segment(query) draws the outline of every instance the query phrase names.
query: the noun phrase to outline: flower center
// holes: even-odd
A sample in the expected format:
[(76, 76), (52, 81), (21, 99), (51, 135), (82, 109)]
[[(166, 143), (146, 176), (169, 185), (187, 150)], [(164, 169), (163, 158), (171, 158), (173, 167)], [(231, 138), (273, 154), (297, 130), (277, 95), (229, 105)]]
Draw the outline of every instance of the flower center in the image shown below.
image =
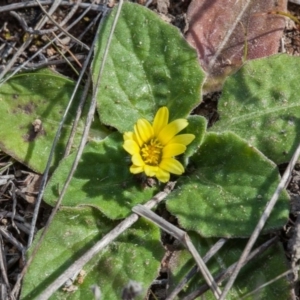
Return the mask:
[(163, 146), (161, 144), (157, 139), (154, 138), (149, 141), (149, 142), (144, 144), (141, 149), (141, 155), (145, 163), (152, 166), (156, 166), (160, 163), (162, 154), (162, 150)]

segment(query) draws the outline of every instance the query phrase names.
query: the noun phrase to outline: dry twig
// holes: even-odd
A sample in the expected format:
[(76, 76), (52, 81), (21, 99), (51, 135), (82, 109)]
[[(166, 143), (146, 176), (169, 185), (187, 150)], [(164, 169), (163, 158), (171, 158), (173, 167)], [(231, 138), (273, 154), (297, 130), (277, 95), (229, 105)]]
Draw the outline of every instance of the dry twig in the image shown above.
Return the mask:
[[(20, 9), (39, 6), (37, 5), (39, 4), (35, 1), (28, 1), (24, 2), (21, 2), (7, 5), (3, 6), (0, 7), (0, 13), (6, 12), (9, 11), (14, 11)], [(89, 8), (89, 10), (97, 11), (100, 12), (104, 12), (107, 10), (106, 5), (101, 4), (87, 3), (79, 3), (79, 7), (84, 9)], [(74, 2), (68, 1), (60, 1), (59, 5), (62, 6), (74, 6)], [(45, 1), (40, 1), (41, 5), (49, 5), (53, 4), (54, 0), (43, 0)]]
[[(167, 300), (173, 300), (182, 290), (186, 285), (188, 282), (199, 270), (196, 264), (190, 271), (171, 293), (169, 295), (166, 299)], [(210, 249), (203, 258), (203, 260), (206, 264), (221, 248), (226, 242), (228, 240), (223, 238), (219, 240), (210, 248)]]
[[(54, 217), (58, 210), (64, 195), (74, 173), (76, 169), (85, 145), (87, 140), (89, 130), (94, 116), (96, 104), (96, 97), (103, 71), (111, 40), (122, 5), (122, 1), (120, 1), (117, 14), (116, 15), (115, 20), (112, 26), (110, 37), (107, 44), (98, 78), (96, 83), (96, 87), (92, 99), (82, 137), (78, 150), (71, 169), (60, 194), (55, 207), (54, 207), (45, 227), (29, 259), (26, 263), (13, 289), (11, 295), (14, 296), (18, 293), (21, 281), (33, 260), (45, 236)], [(61, 130), (72, 102), (74, 99), (84, 73), (90, 61), (92, 55), (92, 51), (90, 51), (87, 59), (84, 64), (82, 71), (77, 82), (70, 100), (61, 121), (54, 140), (43, 177), (41, 181), (40, 191), (37, 198), (32, 223), (32, 229), (27, 246), (31, 245), (32, 239), (41, 201), (44, 191), (54, 151), (60, 136)], [(102, 19), (98, 27), (91, 49), (93, 49), (98, 36), (99, 31), (103, 21)]]
[(170, 223), (165, 220), (150, 210), (145, 207), (141, 205), (137, 205), (131, 210), (140, 215), (144, 217), (160, 227), (163, 230), (171, 235), (177, 239), (188, 249), (195, 260), (198, 266), (200, 271), (211, 289), (216, 299), (218, 299), (221, 294), (221, 290), (219, 288), (217, 284), (214, 280), (203, 260), (194, 246), (191, 241), (187, 233)]
[[(250, 253), (246, 260), (243, 262), (243, 266), (247, 264), (250, 260), (252, 260), (259, 255), (265, 251), (270, 247), (275, 244), (278, 240), (278, 236), (274, 237), (263, 244)], [(232, 273), (237, 264), (236, 262), (229, 267), (225, 270), (221, 272), (216, 276), (215, 277), (215, 282), (220, 283), (224, 280), (229, 277)], [(194, 291), (184, 298), (182, 299), (185, 300), (192, 300), (198, 297), (208, 290), (209, 286), (206, 284)]]

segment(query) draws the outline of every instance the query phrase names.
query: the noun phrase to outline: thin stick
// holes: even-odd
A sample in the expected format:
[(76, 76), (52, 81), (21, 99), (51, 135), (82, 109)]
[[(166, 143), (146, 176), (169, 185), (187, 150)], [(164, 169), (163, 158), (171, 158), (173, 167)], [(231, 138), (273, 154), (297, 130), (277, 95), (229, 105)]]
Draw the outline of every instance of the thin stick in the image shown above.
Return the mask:
[[(274, 237), (258, 247), (255, 250), (251, 252), (244, 263), (245, 266), (250, 260), (252, 260), (260, 254), (267, 250), (269, 248), (276, 242), (278, 241), (278, 237), (276, 236)], [(225, 270), (221, 272), (215, 277), (215, 281), (218, 283), (222, 282), (224, 280), (229, 277), (232, 273), (234, 269), (237, 264), (237, 261)], [(181, 300), (192, 300), (198, 297), (208, 290), (209, 286), (205, 284), (200, 287), (200, 288), (195, 291), (194, 291), (183, 299)]]
[(87, 50), (91, 50), (90, 49), (87, 45), (83, 43), (75, 37), (72, 35), (66, 30), (58, 23), (53, 19), (51, 15), (47, 12), (41, 4), (39, 0), (36, 0), (40, 8), (43, 12), (51, 21), (52, 22), (64, 33), (74, 41), (81, 46)]
[(64, 159), (65, 158), (70, 154), (72, 145), (73, 145), (73, 141), (75, 136), (77, 127), (80, 120), (81, 115), (83, 110), (83, 107), (86, 101), (87, 96), (89, 89), (91, 83), (92, 77), (91, 73), (89, 72), (88, 78), (83, 91), (76, 113), (75, 119), (73, 122), (72, 128), (71, 131), (66, 147), (64, 155)]
[[(80, 84), (86, 70), (90, 61), (92, 55), (92, 51), (90, 51), (86, 59), (82, 68), (81, 72), (70, 99), (65, 111), (63, 115), (55, 136), (50, 152), (44, 173), (40, 184), (39, 193), (37, 197), (36, 202), (35, 208), (31, 225), (31, 229), (30, 234), (28, 239), (28, 243), (27, 248), (32, 244), (33, 238), (35, 231), (35, 226), (37, 219), (38, 214), (40, 205), (45, 188), (48, 177), (49, 172), (53, 157), (55, 149), (57, 144), (64, 124), (67, 117), (67, 115), (72, 104)], [(91, 48), (92, 50), (96, 42), (96, 38), (95, 37)], [(101, 25), (101, 21), (100, 23), (97, 32), (99, 31)]]
[(6, 263), (4, 249), (2, 237), (0, 235), (0, 267), (2, 278), (6, 286), (6, 288), (10, 293), (10, 287), (8, 278), (7, 273), (7, 265)]
[[(6, 73), (10, 71), (10, 69), (13, 65), (17, 59), (25, 50), (30, 44), (31, 43), (33, 39), (33, 35), (31, 34), (25, 42), (23, 43), (15, 54), (5, 67), (3, 71), (1, 72), (0, 77), (0, 81), (6, 74)], [(53, 2), (48, 15), (52, 14), (58, 6), (59, 2), (59, 0), (54, 0), (54, 2)], [(47, 19), (43, 16), (43, 17), (38, 23), (35, 27), (35, 29), (39, 29), (45, 24)]]
[(12, 225), (16, 230), (19, 235), (20, 233), (16, 225), (15, 226), (14, 218), (16, 211), (17, 204), (16, 193), (16, 189), (15, 185), (13, 181), (11, 181), (11, 194), (13, 201), (12, 210), (12, 214), (11, 219)]
[[(42, 198), (45, 188), (48, 177), (49, 172), (53, 157), (55, 148), (59, 139), (63, 125), (67, 116), (67, 114), (72, 104), (78, 89), (80, 83), (83, 76), (88, 65), (92, 55), (92, 51), (90, 51), (86, 60), (85, 61), (78, 80), (76, 84), (72, 95), (63, 116), (56, 133), (50, 152), (46, 167), (41, 182), (38, 196), (37, 196), (35, 208), (31, 225), (31, 230), (28, 242), (28, 247), (31, 245), (33, 238), (35, 227), (36, 222)], [(33, 250), (32, 255), (26, 263), (11, 293), (12, 296), (14, 296), (18, 293), (20, 286), (21, 281), (28, 269), (33, 260), (33, 259), (37, 252), (40, 247), (46, 233), (48, 231), (49, 225), (52, 221), (55, 214), (61, 202), (62, 198), (60, 196), (60, 202), (58, 201), (51, 214), (48, 220), (44, 230), (40, 237), (38, 242)], [(96, 41), (96, 37), (92, 43), (95, 44)], [(98, 31), (100, 27), (99, 24)]]
[(244, 262), (249, 254), (255, 242), (258, 237), (260, 232), (263, 228), (270, 214), (278, 199), (280, 194), (285, 187), (291, 175), (291, 173), (297, 161), (300, 154), (300, 144), (299, 144), (287, 168), (286, 169), (278, 186), (270, 201), (267, 205), (258, 223), (247, 244), (232, 274), (225, 287), (221, 296), (220, 300), (224, 300), (226, 296), (233, 284), (239, 272), (242, 267)]
[[(129, 228), (138, 220), (139, 216), (136, 214), (132, 214), (119, 224), (92, 247), (77, 260), (62, 274), (50, 285), (46, 288), (39, 298), (40, 299), (46, 300), (70, 278), (72, 278), (72, 275), (79, 271), (95, 256), (110, 243), (126, 230)], [(157, 205), (159, 203), (166, 198), (169, 193), (174, 189), (175, 182), (169, 182), (165, 187), (163, 191), (155, 195), (152, 199), (147, 202), (144, 206), (150, 209)]]
[(199, 268), (199, 269), (207, 283), (213, 292), (216, 299), (218, 299), (221, 294), (221, 291), (217, 285), (205, 264), (198, 252), (192, 243), (187, 233), (170, 223), (165, 220), (156, 214), (152, 211), (141, 205), (137, 205), (131, 210), (149, 220), (160, 227), (160, 228), (174, 237), (180, 241), (190, 252), (194, 258)]
[[(228, 41), (231, 36), (237, 25), (240, 21), (243, 15), (248, 7), (252, 1), (250, 0), (246, 0), (246, 3), (245, 3), (243, 8), (241, 9), (239, 14), (236, 18), (230, 29), (227, 32), (224, 38), (218, 48), (216, 52), (211, 59), (208, 67), (209, 69), (210, 70), (214, 65), (221, 52), (222, 52), (225, 46), (228, 42)], [(236, 3), (238, 3), (237, 1)]]
[[(8, 11), (12, 11), (25, 8), (38, 6), (37, 2), (35, 1), (27, 1), (25, 2), (21, 2), (3, 6), (0, 7), (0, 13)], [(101, 4), (85, 3), (81, 3), (80, 2), (79, 7), (84, 8), (90, 8), (90, 10), (98, 11), (99, 12), (104, 12), (106, 9), (106, 5)], [(67, 1), (61, 1), (59, 5), (64, 6), (73, 6), (74, 4), (73, 2)], [(43, 5), (49, 5), (53, 3), (53, 0), (45, 0), (39, 2)]]
[[(106, 59), (112, 38), (121, 9), (122, 8), (123, 0), (120, 0), (118, 8), (111, 30), (109, 38), (107, 42), (101, 66), (96, 83), (96, 87), (94, 91), (91, 104), (88, 113), (83, 133), (79, 147), (71, 169), (65, 182), (61, 192), (54, 208), (38, 241), (33, 251), (31, 256), (25, 265), (19, 277), (11, 294), (15, 295), (15, 294), (19, 289), (21, 280), (24, 276), (33, 260), (36, 254), (39, 249), (44, 238), (50, 227), (50, 225), (59, 208), (65, 193), (79, 162), (82, 153), (87, 140), (88, 133), (94, 116), (96, 105), (96, 96), (98, 92), (100, 80), (102, 76)], [(92, 55), (92, 51), (90, 51), (87, 59), (84, 64), (84, 67), (80, 75), (82, 75), (79, 79), (77, 83), (67, 108), (64, 114), (63, 119), (66, 117), (66, 114), (69, 109), (83, 75)], [(59, 137), (61, 132), (61, 128), (59, 126), (54, 142), (52, 146), (50, 155), (48, 160), (46, 168), (49, 172), (50, 164), (52, 161), (52, 157)], [(40, 204), (42, 195), (43, 195), (46, 183), (45, 179), (48, 177), (48, 171), (45, 176), (46, 170), (43, 176), (40, 191), (38, 197)], [(99, 34), (100, 28), (102, 26), (104, 18), (102, 18), (97, 30), (91, 49), (93, 49)], [(39, 212), (38, 211), (36, 204), (35, 211)], [(62, 122), (59, 124), (62, 125)], [(35, 201), (38, 203), (38, 200)]]
[[(247, 298), (252, 295), (256, 293), (265, 287), (275, 282), (281, 278), (286, 276), (294, 272), (292, 271), (294, 270), (289, 270), (277, 276), (271, 280), (259, 286), (259, 287), (245, 295), (238, 300), (242, 300)], [(297, 271), (299, 271), (299, 267), (297, 267)]]
[[(56, 59), (50, 60), (34, 63), (30, 63), (25, 67), (26, 71), (36, 70), (45, 67), (55, 65), (65, 64), (67, 63), (66, 60), (70, 62), (77, 61), (82, 61), (86, 59), (86, 55), (83, 55), (80, 54), (76, 55), (76, 59), (72, 58), (74, 57), (66, 57), (66, 59)], [(18, 67), (13, 67), (12, 66), (11, 71), (15, 71), (17, 68)], [(1, 68), (0, 66), (0, 73), (2, 69), (3, 70), (2, 66)]]
[[(96, 103), (96, 99), (102, 76), (108, 52), (112, 38), (121, 9), (124, 0), (121, 0), (119, 3), (118, 9), (112, 26), (110, 34), (103, 57), (101, 66), (96, 83), (96, 87), (95, 87), (91, 103), (87, 117), (81, 141), (75, 158), (71, 169), (65, 182), (55, 206), (48, 220), (47, 224), (50, 224), (60, 205), (64, 195), (76, 169), (78, 164), (84, 148), (87, 140), (89, 130), (95, 113)], [(102, 18), (95, 36), (92, 47), (92, 50), (95, 44), (99, 34), (100, 28), (104, 19)], [(87, 65), (91, 56), (91, 51), (88, 58), (85, 62)], [(48, 226), (43, 232), (42, 237), (45, 233), (44, 232), (48, 230)]]
[[(1, 72), (0, 77), (0, 86), (14, 76), (17, 72), (21, 70), (31, 61), (43, 51), (50, 45), (55, 42), (57, 38), (62, 36), (65, 33), (61, 32), (58, 36), (48, 43), (42, 47), (27, 60), (18, 67), (10, 74), (3, 79), (2, 79), (5, 74), (6, 74), (8, 70), (11, 70), (12, 62), (9, 68), (5, 67)], [(87, 14), (90, 9), (90, 6), (97, 0), (93, 0), (93, 1), (79, 17), (71, 24), (65, 30), (69, 30), (74, 26)], [(105, 15), (110, 10), (107, 8), (104, 13)], [(19, 53), (19, 49), (18, 51), (14, 57)]]
[(61, 132), (69, 111), (77, 93), (78, 89), (87, 67), (92, 54), (91, 55), (91, 50), (86, 61), (85, 61), (78, 80), (75, 86), (69, 102), (66, 108), (61, 120), (54, 139), (46, 165), (45, 171), (42, 177), (38, 195), (36, 201), (32, 222), (31, 231), (28, 240), (28, 246), (29, 248), (32, 243), (33, 237), (38, 214), (40, 205), (45, 188), (47, 181), (50, 168), (54, 154), (55, 149), (61, 134)]
[(0, 226), (0, 234), (8, 241), (13, 245), (23, 254), (24, 254), (25, 250), (25, 248), (12, 234), (3, 228), (3, 226)]
[[(167, 300), (171, 300), (175, 299), (175, 298), (186, 285), (188, 282), (199, 270), (197, 266), (198, 265), (195, 265), (184, 278), (169, 295), (166, 299)], [(219, 240), (210, 248), (210, 249), (203, 258), (203, 261), (206, 263), (220, 250), (227, 241), (228, 240), (223, 238)]]
[[(14, 11), (10, 11), (10, 15), (17, 19), (24, 31), (30, 34), (38, 35), (42, 35), (51, 33), (60, 29), (59, 27), (55, 26), (53, 28), (44, 30), (35, 30), (28, 26), (24, 18)], [(68, 14), (59, 25), (61, 26), (61, 27), (65, 25), (68, 20), (75, 14), (78, 7), (79, 3), (76, 3), (76, 4), (71, 10)], [(78, 0), (80, 1), (82, 0)]]

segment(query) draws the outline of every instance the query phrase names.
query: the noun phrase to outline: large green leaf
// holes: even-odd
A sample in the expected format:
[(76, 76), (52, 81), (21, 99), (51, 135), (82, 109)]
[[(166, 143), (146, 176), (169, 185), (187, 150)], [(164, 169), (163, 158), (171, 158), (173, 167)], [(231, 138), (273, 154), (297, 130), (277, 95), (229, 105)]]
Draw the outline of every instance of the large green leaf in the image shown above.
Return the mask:
[[(139, 220), (136, 224), (108, 246), (83, 268), (87, 275), (81, 285), (74, 281), (79, 290), (73, 293), (58, 291), (50, 299), (94, 299), (91, 290), (91, 285), (98, 285), (101, 290), (103, 299), (119, 299), (123, 288), (131, 279), (140, 283), (144, 289), (144, 296), (147, 288), (156, 277), (163, 254), (163, 250), (159, 241), (160, 232), (155, 226), (143, 220)], [(58, 212), (40, 249), (23, 281), (22, 295), (20, 299), (27, 300), (37, 299), (41, 292), (82, 254), (86, 251), (99, 239), (116, 225), (104, 217), (97, 209), (87, 208), (64, 208)]]
[[(129, 215), (133, 206), (139, 203), (143, 203), (150, 199), (158, 189), (156, 188), (144, 187), (142, 183), (134, 175), (129, 172), (130, 158), (122, 147), (123, 141), (122, 135), (117, 132), (98, 142), (90, 142), (85, 148), (79, 164), (66, 193), (62, 204), (66, 206), (91, 205), (98, 208), (107, 216), (112, 219), (120, 219)], [(46, 188), (44, 200), (51, 205), (55, 205), (59, 190), (63, 183), (66, 179), (74, 159), (74, 154), (63, 160), (54, 173)]]
[[(208, 133), (197, 154), (191, 158), (194, 171), (188, 176), (178, 178), (177, 189), (168, 196), (167, 207), (178, 219), (181, 226), (188, 230), (194, 230), (204, 236), (225, 237), (232, 237), (249, 236), (255, 227), (266, 204), (273, 194), (279, 182), (279, 174), (276, 166), (255, 148), (231, 132), (225, 132), (221, 134)], [(285, 190), (281, 195), (265, 227), (264, 232), (283, 226), (287, 220), (289, 210), (287, 194)]]
[[(130, 3), (124, 3), (114, 34), (106, 62), (98, 96), (98, 105), (101, 121), (116, 128), (121, 132), (132, 131), (134, 123), (140, 118), (152, 119), (159, 107), (165, 105), (169, 108), (171, 120), (187, 116), (194, 107), (201, 102), (200, 90), (205, 74), (200, 69), (195, 50), (190, 47), (176, 28), (162, 21), (156, 14), (141, 6)], [(104, 24), (99, 36), (95, 51), (95, 56), (92, 69), (94, 82), (96, 81), (112, 24), (117, 8), (114, 8)]]
[[(231, 300), (236, 300), (259, 287), (278, 276), (287, 271), (287, 265), (285, 261), (285, 256), (281, 245), (277, 243), (257, 258), (249, 263), (242, 269), (237, 278), (226, 299)], [(246, 241), (239, 239), (232, 239), (227, 242), (215, 256), (209, 261), (207, 265), (212, 274), (216, 275), (223, 271), (238, 260), (245, 246)], [(175, 252), (170, 261), (170, 293), (195, 264), (195, 262), (187, 250), (181, 250)], [(270, 284), (248, 297), (247, 299), (264, 299), (269, 300), (288, 299), (290, 286), (286, 278), (283, 277)], [(200, 273), (198, 273), (191, 279), (180, 294), (178, 299), (182, 299), (187, 295), (197, 290), (205, 283)], [(195, 234), (189, 233), (199, 253), (203, 256), (216, 241), (216, 239), (205, 239), (201, 238)], [(210, 300), (215, 298), (209, 289), (204, 295), (205, 299)], [(263, 244), (264, 238), (259, 239), (259, 245)]]
[[(6, 83), (1, 86), (0, 93), (0, 100), (1, 104), (0, 109), (1, 120), (0, 143), (0, 148), (14, 158), (38, 172), (43, 173), (57, 129), (72, 93), (75, 86), (74, 82), (49, 70), (45, 69), (37, 72), (19, 74), (15, 76)], [(79, 96), (74, 100), (74, 104), (71, 108), (64, 126), (61, 135), (54, 157), (54, 164), (57, 164), (64, 152), (64, 148), (70, 132), (70, 127), (74, 118), (79, 98)], [(98, 130), (93, 130), (93, 138), (99, 137), (99, 130), (102, 126), (98, 126)], [(83, 122), (79, 122), (79, 126), (76, 132), (81, 133), (83, 126)], [(41, 121), (41, 126), (35, 130), (33, 123), (40, 121)], [(78, 142), (79, 135), (75, 135), (75, 146)], [(108, 134), (103, 133), (102, 137)]]
[(300, 138), (300, 104), (299, 100), (300, 88), (300, 78), (299, 74), (300, 64), (300, 58), (281, 54), (262, 59), (248, 62), (241, 70), (226, 80), (218, 108), (220, 115), (220, 120), (212, 128), (212, 130), (221, 132), (225, 130), (230, 130), (248, 140), (250, 144), (256, 147), (268, 157), (278, 164), (289, 161), (299, 142)]

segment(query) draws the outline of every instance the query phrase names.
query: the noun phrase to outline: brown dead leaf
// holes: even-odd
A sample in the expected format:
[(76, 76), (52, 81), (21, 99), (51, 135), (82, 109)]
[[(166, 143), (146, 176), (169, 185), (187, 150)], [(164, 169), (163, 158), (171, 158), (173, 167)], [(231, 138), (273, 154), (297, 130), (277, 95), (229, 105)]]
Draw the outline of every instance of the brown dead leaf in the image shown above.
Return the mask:
[(286, 11), (287, 4), (287, 0), (224, 0), (220, 1), (204, 0), (193, 0), (188, 8), (187, 17), (189, 28), (186, 37), (188, 42), (197, 49), (201, 65), (208, 74), (208, 78), (205, 89), (208, 92), (220, 90), (224, 81), (227, 76), (235, 71), (242, 65), (244, 56), (245, 46), (248, 48), (246, 60), (268, 56), (278, 52), (280, 40), (285, 25), (285, 21), (284, 17), (269, 13), (279, 11)]
[(17, 194), (27, 201), (29, 203), (35, 203), (36, 198), (39, 191), (40, 184), (42, 176), (41, 175), (30, 172), (26, 172), (27, 176), (24, 181), (20, 182), (17, 183), (19, 183), (18, 185)]

